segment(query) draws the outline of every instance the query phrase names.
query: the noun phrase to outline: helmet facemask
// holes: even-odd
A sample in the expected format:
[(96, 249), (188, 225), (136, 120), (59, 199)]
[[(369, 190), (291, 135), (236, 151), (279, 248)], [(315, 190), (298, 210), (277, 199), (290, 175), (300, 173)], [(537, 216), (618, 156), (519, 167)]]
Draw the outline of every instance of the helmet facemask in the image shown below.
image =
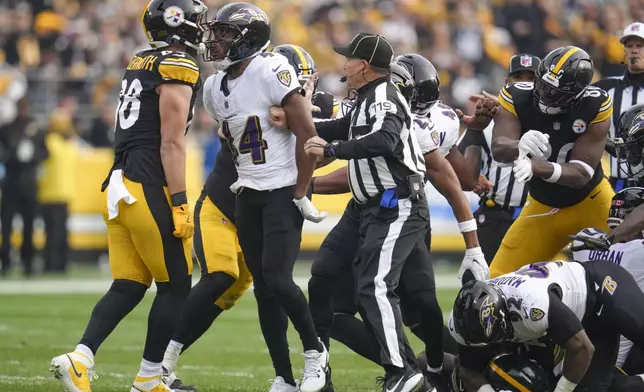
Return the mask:
[(550, 115), (554, 115), (568, 112), (571, 109), (578, 104), (586, 89), (586, 87), (579, 92), (573, 91), (569, 86), (557, 87), (545, 80), (551, 75), (547, 74), (542, 77), (536, 77), (534, 84), (534, 95), (535, 105), (542, 113)]
[(269, 46), (270, 40), (258, 51), (247, 56), (242, 55), (250, 50), (250, 44), (243, 39), (248, 29), (241, 30), (239, 26), (232, 24), (222, 23), (215, 20), (210, 24), (208, 38), (204, 43), (206, 49), (203, 56), (205, 61), (213, 62), (214, 67), (220, 71), (225, 71), (231, 66), (248, 58), (251, 58), (263, 52)]

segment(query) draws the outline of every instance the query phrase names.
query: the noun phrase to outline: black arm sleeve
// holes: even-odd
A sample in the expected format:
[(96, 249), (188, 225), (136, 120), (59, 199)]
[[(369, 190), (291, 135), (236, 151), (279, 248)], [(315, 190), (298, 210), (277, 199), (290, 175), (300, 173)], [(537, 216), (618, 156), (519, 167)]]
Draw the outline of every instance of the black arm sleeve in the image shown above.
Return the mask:
[[(555, 293), (551, 292), (549, 294), (550, 304), (548, 314), (549, 325), (547, 331), (547, 335), (556, 343), (565, 348), (566, 343), (576, 334), (583, 329), (581, 322), (578, 318), (561, 300)], [(556, 322), (551, 321), (556, 320)]]
[(340, 143), (336, 150), (336, 157), (342, 159), (359, 159), (383, 156), (391, 156), (400, 142), (400, 133), (403, 126), (403, 120), (398, 116), (387, 116), (382, 122), (382, 126), (378, 129), (372, 130), (370, 134), (358, 139), (354, 139)]
[(351, 124), (351, 117), (353, 110), (341, 118), (330, 120), (315, 120), (314, 123), (316, 131), (320, 137), (328, 142), (336, 140), (345, 141), (347, 140)]

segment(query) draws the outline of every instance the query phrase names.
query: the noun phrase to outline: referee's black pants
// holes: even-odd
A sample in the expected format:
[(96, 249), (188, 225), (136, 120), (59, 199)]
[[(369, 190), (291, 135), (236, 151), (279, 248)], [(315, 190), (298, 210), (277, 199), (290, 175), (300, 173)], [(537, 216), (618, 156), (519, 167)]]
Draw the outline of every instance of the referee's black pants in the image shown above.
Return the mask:
[(236, 207), (236, 224), (238, 231), (238, 238), (248, 267), (253, 277), (254, 285), (254, 293), (257, 301), (260, 326), (275, 368), (276, 376), (281, 376), (288, 382), (293, 380), (287, 338), (288, 318), (300, 335), (305, 350), (316, 350), (320, 349), (318, 339), (305, 296), (293, 280), (293, 268), (299, 252), (303, 222), (303, 217), (293, 202), (294, 194), (294, 186), (268, 191), (261, 191), (245, 188), (238, 193)]
[(478, 227), (477, 232), (479, 243), (488, 265), (491, 263), (498, 250), (505, 235), (514, 221), (517, 214), (514, 208), (507, 210), (496, 207), (488, 207), (483, 203), (474, 214)]
[(399, 307), (399, 299), (394, 291), (398, 285), (403, 266), (413, 249), (419, 244), (424, 243), (429, 217), (428, 207), (425, 200), (415, 201), (408, 199), (401, 199), (391, 207), (376, 204), (363, 207), (359, 226), (360, 246), (353, 264), (353, 273), (355, 280), (357, 300), (361, 317), (378, 344), (380, 350), (381, 364), (385, 366), (404, 367), (406, 363), (404, 348), (407, 342), (402, 329), (402, 319)]

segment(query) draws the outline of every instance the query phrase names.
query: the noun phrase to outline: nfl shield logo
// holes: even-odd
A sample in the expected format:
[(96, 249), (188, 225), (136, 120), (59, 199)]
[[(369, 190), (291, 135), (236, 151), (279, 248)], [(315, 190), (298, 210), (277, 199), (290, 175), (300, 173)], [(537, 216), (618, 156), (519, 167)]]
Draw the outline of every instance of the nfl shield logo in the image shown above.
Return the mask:
[(553, 127), (554, 130), (559, 131), (561, 126), (560, 122), (554, 122)]
[(525, 67), (529, 67), (532, 66), (532, 59), (530, 56), (526, 55), (522, 55), (520, 58), (520, 62), (521, 66)]
[(640, 24), (636, 23), (635, 22), (632, 26), (631, 30), (634, 32), (638, 32), (640, 29)]

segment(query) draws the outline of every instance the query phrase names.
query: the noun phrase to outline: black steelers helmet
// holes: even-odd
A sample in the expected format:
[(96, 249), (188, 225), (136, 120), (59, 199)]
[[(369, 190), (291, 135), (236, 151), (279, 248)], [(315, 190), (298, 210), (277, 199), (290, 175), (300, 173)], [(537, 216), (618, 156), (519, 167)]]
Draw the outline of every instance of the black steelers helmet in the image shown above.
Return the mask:
[(209, 24), (208, 36), (205, 41), (206, 51), (204, 55), (204, 60), (213, 62), (216, 69), (225, 70), (232, 65), (263, 52), (269, 46), (271, 30), (269, 18), (261, 8), (249, 3), (235, 2), (222, 7)]
[(622, 140), (615, 143), (617, 154), (620, 161), (628, 164), (629, 177), (638, 177), (644, 175), (644, 104), (639, 104), (631, 107), (621, 114), (617, 123), (616, 135), (620, 135)]
[(201, 44), (203, 32), (207, 25), (207, 8), (201, 0), (151, 0), (142, 12), (141, 19), (145, 34), (148, 39), (151, 46), (155, 48), (161, 48), (169, 45), (175, 43), (183, 44), (197, 52), (201, 51)]
[(391, 76), (391, 81), (396, 85), (403, 96), (409, 104), (414, 95), (414, 81), (411, 75), (404, 66), (394, 61), (394, 62), (390, 64)]
[(414, 95), (411, 101), (411, 108), (413, 113), (423, 116), (428, 115), (431, 108), (439, 99), (440, 91), (440, 82), (438, 73), (432, 63), (420, 54), (412, 53), (406, 53), (396, 57), (394, 61), (404, 66), (410, 73), (414, 81), (415, 86)]
[(499, 391), (524, 392), (549, 392), (552, 390), (549, 384), (549, 378), (541, 366), (534, 361), (524, 356), (511, 353), (505, 353), (497, 356), (491, 360), (486, 371), (486, 378), (492, 387)]
[(477, 346), (490, 344), (511, 338), (512, 334), (510, 322), (505, 318), (508, 314), (506, 303), (503, 293), (497, 287), (486, 282), (473, 280), (465, 284), (460, 290), (455, 300), (453, 308), (453, 320), (455, 329), (468, 345)]
[[(278, 53), (286, 57), (290, 65), (294, 68), (300, 83), (303, 86), (310, 77), (317, 71), (315, 62), (308, 52), (299, 46), (290, 44), (285, 44), (274, 47), (272, 51), (274, 53)], [(316, 82), (316, 88), (317, 86), (317, 80)]]
[(535, 76), (534, 89), (534, 96), (535, 106), (542, 112), (546, 114), (557, 114), (567, 112), (579, 103), (592, 80), (594, 72), (592, 58), (583, 50), (574, 46), (566, 46), (555, 49), (546, 55), (537, 69)]
[(644, 203), (644, 188), (638, 187), (630, 187), (622, 190), (613, 196), (607, 222), (608, 226), (612, 230), (619, 226), (630, 213), (639, 206)]

